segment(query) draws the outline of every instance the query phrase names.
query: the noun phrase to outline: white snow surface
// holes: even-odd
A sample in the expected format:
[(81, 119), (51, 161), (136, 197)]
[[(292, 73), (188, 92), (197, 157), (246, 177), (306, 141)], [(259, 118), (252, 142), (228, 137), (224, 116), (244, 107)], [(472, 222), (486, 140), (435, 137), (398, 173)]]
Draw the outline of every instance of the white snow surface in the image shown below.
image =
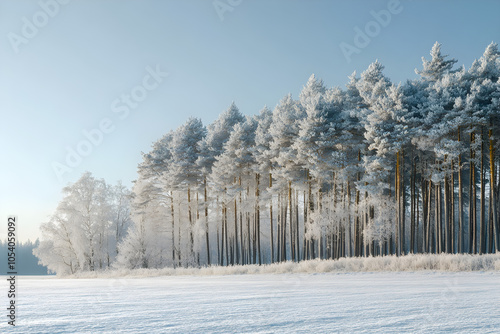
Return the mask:
[[(415, 272), (300, 273), (229, 275), (192, 275), (134, 278), (59, 279), (54, 277), (18, 277), (18, 317), (16, 328), (9, 327), (4, 314), (0, 327), (1, 333), (338, 333), (498, 333), (500, 326), (500, 271), (448, 272), (421, 271)], [(7, 292), (7, 281), (2, 279), (0, 289)], [(2, 299), (7, 306), (6, 293)]]

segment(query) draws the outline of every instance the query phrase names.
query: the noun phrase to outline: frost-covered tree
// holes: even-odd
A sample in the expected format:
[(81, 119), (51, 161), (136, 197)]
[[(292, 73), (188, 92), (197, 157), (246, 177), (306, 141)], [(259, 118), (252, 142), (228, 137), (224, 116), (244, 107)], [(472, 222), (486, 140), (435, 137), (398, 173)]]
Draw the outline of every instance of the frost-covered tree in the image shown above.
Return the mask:
[[(244, 121), (244, 117), (236, 106), (234, 102), (232, 102), (228, 109), (222, 113), (217, 120), (207, 126), (207, 132), (205, 137), (199, 143), (199, 150), (201, 153), (198, 158), (197, 163), (201, 170), (203, 176), (204, 208), (206, 249), (207, 255), (207, 263), (211, 264), (210, 253), (209, 228), (208, 218), (209, 212), (208, 206), (209, 204), (209, 189), (207, 179), (212, 171), (213, 166), (216, 160), (216, 157), (222, 154), (224, 145), (229, 138), (232, 128), (237, 124)], [(221, 257), (220, 248), (218, 245), (218, 257), (220, 262)], [(217, 227), (217, 238), (220, 230)], [(219, 195), (215, 194), (216, 198)]]
[(199, 143), (199, 151), (203, 153), (198, 158), (197, 164), (202, 168), (202, 171), (205, 176), (209, 174), (217, 156), (222, 154), (224, 145), (229, 138), (231, 132), (234, 125), (244, 121), (244, 117), (236, 106), (234, 102), (233, 102), (228, 109), (219, 116), (217, 120), (207, 126), (207, 131), (206, 136)]
[(271, 264), (275, 259), (275, 251), (274, 243), (275, 227), (273, 205), (273, 197), (271, 192), (269, 191), (272, 187), (272, 168), (270, 144), (273, 136), (269, 133), (269, 129), (272, 123), (273, 112), (266, 107), (261, 110), (259, 115), (256, 117), (257, 125), (255, 132), (255, 145), (254, 150), (255, 166), (255, 171), (258, 176), (260, 181), (257, 190), (259, 191), (260, 199), (263, 203), (267, 203), (269, 212), (269, 237), (270, 257), (269, 257)]
[(295, 253), (297, 248), (296, 240), (293, 236), (298, 232), (296, 227), (298, 218), (293, 209), (292, 200), (292, 187), (303, 179), (303, 164), (298, 158), (298, 153), (293, 144), (298, 136), (299, 130), (299, 121), (306, 116), (301, 104), (294, 100), (289, 93), (280, 102), (273, 111), (272, 123), (268, 129), (272, 139), (270, 143), (269, 149), (272, 166), (272, 176), (276, 181), (271, 190), (278, 198), (278, 210), (277, 255), (279, 259), (283, 261), (287, 259), (287, 219), (290, 233), (290, 258), (295, 259), (299, 255)]
[[(233, 129), (224, 145), (222, 154), (216, 157), (211, 176), (212, 181), (218, 193), (222, 194), (222, 200), (224, 215), (222, 228), (224, 233), (223, 241), (228, 252), (228, 247), (232, 248), (231, 260), (225, 259), (232, 263), (256, 263), (257, 243), (260, 230), (257, 225), (257, 217), (251, 233), (249, 215), (254, 215), (256, 211), (251, 209), (247, 206), (242, 207), (243, 201), (250, 202), (250, 198), (254, 198), (256, 184), (254, 151), (257, 122), (255, 118), (247, 117), (245, 121), (235, 124)], [(232, 214), (233, 227), (230, 245), (226, 244), (229, 232), (228, 225), (228, 212)], [(243, 216), (247, 217), (244, 230)]]
[[(379, 229), (374, 224), (378, 221), (374, 220), (376, 207), (380, 207), (372, 198), (377, 198), (382, 201), (386, 201), (385, 197), (391, 196), (391, 174), (395, 173), (395, 198), (400, 205), (393, 232), (389, 235), (382, 236), (386, 242), (391, 242), (391, 235), (394, 234), (397, 252), (399, 255), (404, 249), (405, 203), (404, 196), (404, 184), (400, 181), (405, 179), (401, 174), (402, 151), (407, 140), (406, 129), (404, 122), (405, 109), (403, 104), (402, 91), (399, 86), (391, 85), (389, 79), (382, 74), (383, 67), (378, 61), (371, 64), (366, 71), (361, 74), (361, 78), (357, 83), (357, 87), (363, 102), (357, 116), (364, 129), (364, 136), (368, 151), (363, 157), (363, 164), (364, 172), (362, 180), (358, 182), (358, 187), (365, 195), (365, 219), (364, 223), (365, 245), (373, 240), (367, 238), (378, 234), (371, 233), (366, 229)], [(365, 252), (373, 252), (373, 242)]]
[(112, 200), (111, 204), (112, 208), (112, 220), (113, 224), (112, 228), (114, 232), (113, 239), (109, 240), (110, 246), (114, 246), (116, 250), (116, 253), (118, 253), (118, 245), (123, 239), (126, 235), (129, 228), (131, 224), (131, 218), (130, 216), (131, 212), (131, 208), (132, 192), (127, 188), (119, 181), (115, 186), (112, 186), (111, 190), (112, 194), (111, 196)]
[(83, 259), (80, 250), (76, 248), (75, 241), (77, 230), (62, 214), (54, 213), (48, 222), (41, 224), (40, 230), (43, 238), (38, 247), (33, 250), (33, 254), (38, 258), (41, 265), (47, 266), (48, 270), (60, 274), (73, 274), (81, 269), (81, 262)]
[(195, 261), (199, 264), (199, 255), (195, 255), (194, 244), (194, 225), (199, 214), (198, 207), (198, 194), (200, 186), (203, 181), (203, 176), (202, 171), (197, 163), (201, 153), (199, 144), (206, 135), (206, 129), (203, 125), (200, 119), (190, 118), (187, 122), (177, 129), (174, 134), (171, 147), (172, 161), (167, 172), (167, 176), (170, 184), (174, 185), (174, 189), (186, 195), (178, 201), (186, 201), (186, 208), (188, 219), (189, 239), (188, 244), (190, 256), (190, 261)]
[(40, 260), (41, 264), (45, 265), (52, 271), (63, 274), (74, 273), (78, 271), (87, 270), (91, 271), (109, 268), (116, 255), (116, 245), (123, 237), (124, 229), (128, 224), (128, 191), (120, 184), (114, 187), (109, 186), (104, 180), (94, 178), (88, 171), (74, 183), (67, 186), (63, 189), (64, 196), (50, 220), (41, 226), (42, 240), (34, 252)]
[(458, 60), (452, 59), (446, 60), (447, 55), (441, 55), (441, 44), (436, 41), (430, 52), (431, 60), (427, 60), (422, 56), (423, 70), (415, 70), (415, 72), (421, 76), (425, 80), (430, 82), (434, 82), (438, 80), (446, 73), (450, 72), (453, 66)]
[(131, 217), (133, 222), (128, 231), (128, 234), (118, 246), (118, 255), (114, 266), (119, 269), (124, 268), (130, 269), (139, 268), (160, 268), (170, 264), (175, 266), (175, 262), (172, 262), (167, 252), (166, 242), (168, 239), (167, 226), (165, 222), (168, 215), (167, 211), (168, 207), (168, 199), (161, 195), (161, 189), (147, 179), (140, 178), (135, 182), (133, 190), (134, 195), (131, 205)]

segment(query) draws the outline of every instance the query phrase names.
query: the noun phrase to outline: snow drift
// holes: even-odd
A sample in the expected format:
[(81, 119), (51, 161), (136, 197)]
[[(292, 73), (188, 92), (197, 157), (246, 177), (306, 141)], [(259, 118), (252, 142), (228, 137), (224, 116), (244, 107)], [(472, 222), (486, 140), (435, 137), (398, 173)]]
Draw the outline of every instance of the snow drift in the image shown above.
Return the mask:
[(69, 278), (105, 278), (128, 277), (145, 277), (191, 275), (197, 275), (201, 276), (214, 275), (272, 274), (295, 273), (334, 273), (363, 272), (402, 271), (447, 271), (451, 272), (470, 271), (500, 271), (500, 253), (495, 254), (478, 255), (462, 254), (426, 254), (408, 255), (399, 257), (393, 256), (359, 258), (342, 258), (338, 260), (310, 260), (297, 263), (293, 262), (276, 263), (267, 265), (241, 265), (225, 267), (215, 266), (196, 268), (177, 268), (118, 270), (109, 270), (98, 272), (82, 272), (64, 277)]

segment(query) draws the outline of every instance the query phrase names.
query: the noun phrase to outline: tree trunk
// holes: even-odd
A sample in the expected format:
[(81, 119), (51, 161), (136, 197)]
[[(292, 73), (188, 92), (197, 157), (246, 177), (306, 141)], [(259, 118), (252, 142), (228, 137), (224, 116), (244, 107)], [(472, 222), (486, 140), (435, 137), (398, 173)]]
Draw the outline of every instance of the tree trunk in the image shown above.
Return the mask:
[(259, 189), (260, 183), (260, 174), (256, 174), (256, 229), (257, 239), (258, 259), (259, 265), (263, 264), (262, 263), (261, 247), (260, 236), (260, 193)]
[(396, 256), (401, 256), (400, 237), (401, 215), (400, 195), (399, 176), (400, 152), (399, 154), (399, 150), (396, 154), (396, 158), (395, 181), (395, 198), (397, 207), (396, 216), (396, 231), (395, 235), (396, 249)]
[(222, 209), (221, 220), (222, 218), (221, 227), (221, 244), (220, 261), (220, 265), (222, 266), (224, 265), (224, 261), (225, 241), (225, 203), (223, 203), (222, 205)]
[(224, 236), (225, 248), (226, 266), (230, 265), (229, 264), (229, 256), (228, 237), (228, 226), (227, 207), (225, 202), (224, 205)]
[(288, 196), (289, 216), (289, 223), (290, 243), (290, 252), (291, 260), (295, 262), (295, 240), (293, 232), (293, 225), (294, 227), (293, 220), (293, 214), (292, 193), (292, 188), (291, 181), (289, 181), (288, 184)]
[[(490, 192), (491, 220), (493, 239), (494, 247), (490, 247), (492, 252), (496, 251), (497, 253), (500, 249), (499, 236), (499, 231), (497, 211), (496, 205), (497, 205), (496, 201), (495, 178), (495, 157), (493, 137), (492, 131), (490, 128), (489, 133), (489, 144), (490, 166)], [(492, 126), (492, 124), (489, 125)]]
[(450, 169), (451, 169), (450, 192), (450, 239), (451, 237), (450, 244), (450, 248), (452, 253), (456, 253), (456, 241), (455, 237), (456, 233), (455, 214), (455, 185), (454, 164), (454, 160), (451, 160), (451, 164)]
[(283, 198), (284, 205), (283, 203), (282, 220), (282, 261), (287, 261), (286, 241), (287, 223), (287, 206), (288, 202), (284, 199)]
[[(463, 253), (464, 249), (464, 229), (463, 218), (464, 214), (463, 201), (463, 192), (462, 169), (462, 158), (460, 153), (458, 159), (458, 235), (457, 239), (458, 239), (457, 243), (458, 253)], [(458, 127), (458, 142), (462, 141), (461, 140), (461, 136), (460, 127)]]
[(188, 205), (188, 217), (190, 229), (190, 251), (191, 259), (194, 260), (194, 247), (193, 228), (193, 223), (191, 207), (191, 193), (189, 185), (188, 187), (187, 193)]
[(475, 154), (473, 149), (473, 145), (475, 141), (475, 133), (471, 131), (470, 140), (471, 138), (470, 159), (470, 166), (469, 170), (470, 174), (469, 194), (469, 241), (469, 247), (470, 253), (476, 253), (476, 202), (475, 169), (475, 163), (474, 165)]
[(401, 251), (403, 255), (406, 254), (406, 230), (405, 226), (406, 222), (406, 194), (405, 190), (404, 169), (404, 150), (402, 150), (401, 153), (400, 174), (401, 192), (401, 228), (400, 236), (401, 240)]
[(480, 170), (480, 213), (479, 226), (479, 240), (478, 251), (480, 255), (486, 252), (486, 232), (485, 209), (485, 182), (484, 159), (484, 126), (481, 129), (481, 147)]
[(296, 253), (297, 261), (301, 261), (300, 245), (299, 226), (299, 192), (297, 189), (295, 192), (295, 211), (296, 221), (295, 219), (296, 224), (295, 228), (296, 244)]
[(206, 177), (205, 175), (204, 182), (204, 199), (205, 203), (204, 204), (205, 218), (206, 238), (207, 263), (209, 267), (211, 264), (210, 253), (209, 234), (208, 213), (208, 202), (209, 204), (207, 193), (207, 184)]
[(422, 252), (425, 253), (429, 253), (428, 232), (428, 213), (429, 209), (428, 204), (428, 194), (426, 181), (423, 175), (421, 175), (422, 202), (422, 218), (423, 222), (422, 231)]
[(435, 193), (436, 199), (435, 204), (436, 202), (436, 221), (435, 219), (436, 225), (436, 253), (440, 253), (443, 251), (442, 244), (442, 210), (441, 189), (441, 185), (439, 182), (437, 185), (436, 183), (436, 188)]
[[(235, 250), (234, 248), (235, 253), (235, 257), (236, 263), (240, 264), (240, 257), (238, 243), (238, 216), (237, 203), (237, 199), (235, 195), (234, 202), (234, 226), (235, 232), (234, 236), (235, 242)], [(240, 176), (239, 181), (240, 187), (241, 185), (241, 178)], [(240, 198), (241, 196), (241, 189), (240, 191)]]
[(171, 197), (170, 195), (171, 202), (170, 204), (172, 224), (171, 238), (172, 250), (172, 264), (174, 268), (176, 267), (175, 256), (175, 226), (174, 207), (173, 196), (173, 192), (171, 192)]
[[(248, 263), (248, 256), (246, 256), (246, 254), (243, 234), (243, 214), (241, 209), (240, 210), (239, 215), (239, 219), (240, 227), (239, 232), (240, 230), (240, 255), (241, 263), (246, 264)], [(243, 206), (242, 205), (242, 195), (240, 190), (239, 196), (239, 200), (240, 208)]]
[(415, 161), (414, 157), (412, 157), (411, 161), (412, 171), (411, 169), (410, 186), (410, 245), (409, 249), (412, 254), (416, 253), (415, 252), (415, 247), (414, 249), (415, 241), (415, 205), (416, 201), (415, 194), (415, 178), (416, 174), (415, 169)]
[(444, 186), (443, 195), (444, 193), (444, 202), (443, 200), (444, 208), (444, 225), (443, 223), (444, 231), (444, 250), (447, 254), (449, 251), (449, 211), (448, 213), (449, 205), (449, 195), (448, 191), (449, 185), (449, 180), (447, 175), (445, 175)]
[(251, 238), (252, 238), (251, 234), (250, 221), (250, 217), (248, 212), (246, 212), (246, 217), (247, 233), (248, 251), (248, 262), (251, 263), (255, 263), (254, 260), (254, 258), (252, 258), (252, 254), (254, 254), (252, 251), (252, 245)]
[(181, 204), (181, 200), (180, 199), (181, 195), (179, 192), (178, 201), (178, 244), (177, 251), (178, 265), (180, 268), (181, 264)]
[[(270, 249), (271, 259), (271, 263), (274, 263), (274, 238), (273, 233), (274, 235), (273, 216), (273, 197), (272, 193), (270, 193), (271, 197), (270, 202)], [(271, 192), (272, 184), (272, 175), (273, 174), (269, 173), (269, 188)]]
[(427, 198), (428, 202), (427, 207), (427, 238), (426, 236), (427, 242), (427, 252), (430, 253), (436, 252), (434, 247), (436, 245), (432, 242), (433, 236), (434, 234), (435, 236), (435, 232), (431, 231), (431, 227), (432, 207), (432, 191), (433, 187), (432, 182), (430, 179), (429, 181), (427, 181), (428, 185)]
[(281, 237), (282, 217), (282, 212), (281, 193), (278, 193), (278, 204), (277, 231), (277, 243), (276, 258), (278, 262), (281, 262), (282, 258), (282, 254), (281, 243), (282, 242)]
[(308, 246), (308, 242), (306, 237), (307, 231), (307, 204), (306, 191), (304, 191), (303, 194), (303, 218), (304, 228), (303, 247), (303, 254), (302, 259), (307, 260), (308, 258), (308, 250), (307, 252)]
[(345, 227), (345, 232), (344, 240), (346, 256), (350, 257), (352, 253), (351, 246), (351, 240), (350, 242), (351, 236), (351, 194), (350, 183), (348, 179), (347, 184), (347, 210), (348, 214), (347, 223)]

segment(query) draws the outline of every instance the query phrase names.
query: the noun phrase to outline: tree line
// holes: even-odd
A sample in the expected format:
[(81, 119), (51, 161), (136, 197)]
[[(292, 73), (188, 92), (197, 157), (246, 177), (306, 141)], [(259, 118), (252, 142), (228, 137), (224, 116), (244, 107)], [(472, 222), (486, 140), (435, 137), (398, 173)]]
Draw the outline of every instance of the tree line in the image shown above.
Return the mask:
[(8, 239), (0, 240), (0, 253), (4, 255), (0, 257), (0, 275), (7, 275), (7, 273), (15, 271), (19, 275), (47, 275), (47, 268), (39, 264), (39, 261), (37, 257), (33, 255), (33, 249), (37, 248), (40, 243), (39, 238), (34, 242), (28, 239), (27, 241), (17, 241), (15, 248), (15, 266), (13, 271), (9, 266), (8, 258), (7, 254), (9, 254), (9, 246)]
[[(499, 250), (499, 189), (500, 59), (497, 43), (490, 44), (482, 56), (469, 67), (453, 68), (456, 61), (441, 53), (441, 44), (435, 43), (429, 60), (422, 58), (422, 69), (416, 71), (420, 78), (396, 85), (384, 75), (382, 63), (374, 62), (359, 77), (354, 71), (345, 88), (326, 88), (321, 80), (312, 75), (296, 100), (287, 94), (272, 111), (266, 107), (255, 116), (243, 116), (234, 103), (212, 123), (205, 127), (199, 119), (189, 118), (183, 125), (161, 137), (143, 157), (130, 198), (130, 228), (115, 239), (114, 266), (120, 268), (148, 268), (213, 265), (257, 264), (312, 259), (336, 259), (342, 257), (418, 253), (491, 253)], [(102, 262), (102, 255), (96, 256), (92, 251), (78, 263), (86, 263), (85, 269), (96, 269), (95, 261)], [(107, 219), (104, 225), (116, 226), (113, 220)], [(62, 218), (70, 220), (68, 211), (63, 211)], [(65, 224), (52, 222), (56, 230)]]

